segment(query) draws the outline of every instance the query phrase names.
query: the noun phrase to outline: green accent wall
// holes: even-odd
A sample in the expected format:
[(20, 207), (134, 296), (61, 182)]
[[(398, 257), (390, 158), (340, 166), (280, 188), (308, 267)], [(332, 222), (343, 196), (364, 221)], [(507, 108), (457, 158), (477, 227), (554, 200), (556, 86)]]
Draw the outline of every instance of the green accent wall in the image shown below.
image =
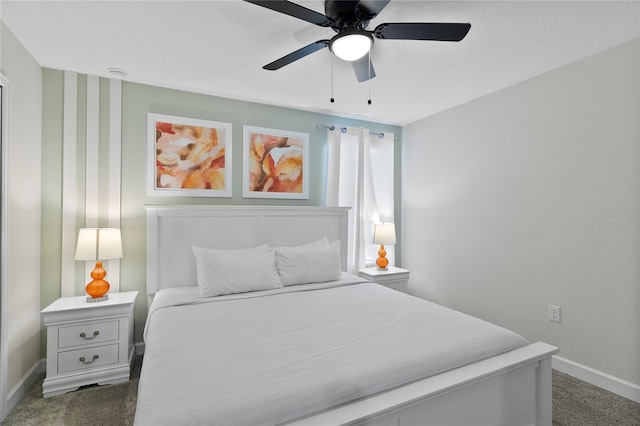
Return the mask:
[[(400, 127), (341, 117), (152, 86), (124, 81), (122, 85), (122, 180), (121, 223), (124, 257), (121, 262), (121, 278), (120, 291), (139, 291), (135, 315), (135, 340), (140, 343), (147, 312), (146, 281), (146, 204), (285, 205), (299, 205), (318, 206), (324, 205), (326, 162), (326, 131), (316, 129), (318, 123), (342, 126), (366, 127), (375, 132), (395, 133), (396, 137), (395, 156), (395, 187), (397, 228), (400, 237)], [(233, 123), (232, 198), (184, 197), (147, 196), (147, 166), (150, 160), (148, 156), (147, 113), (155, 113)], [(242, 138), (243, 125), (247, 125), (309, 133), (309, 200), (251, 199), (242, 198)], [(60, 258), (62, 210), (62, 145), (63, 71), (43, 69), (43, 255), (42, 306), (46, 306), (60, 296)], [(101, 78), (100, 87), (100, 226), (106, 226), (107, 187), (108, 175), (109, 80)], [(84, 149), (86, 121), (84, 115), (86, 101), (79, 99), (78, 106), (78, 229), (84, 225)], [(83, 266), (78, 262), (75, 287), (77, 294), (83, 294)], [(86, 76), (78, 75), (78, 97), (86, 96)], [(400, 265), (401, 253), (399, 243), (396, 247), (396, 263)], [(42, 352), (46, 348), (43, 337)]]

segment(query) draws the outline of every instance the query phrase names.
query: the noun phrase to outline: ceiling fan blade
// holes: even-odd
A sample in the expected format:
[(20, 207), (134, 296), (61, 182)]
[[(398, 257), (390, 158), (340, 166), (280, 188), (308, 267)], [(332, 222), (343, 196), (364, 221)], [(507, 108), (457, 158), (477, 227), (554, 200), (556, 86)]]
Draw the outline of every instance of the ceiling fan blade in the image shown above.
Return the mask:
[(308, 45), (285, 56), (264, 66), (263, 65), (263, 69), (270, 70), (277, 70), (295, 61), (311, 54), (319, 50), (328, 46), (330, 41), (328, 40), (320, 40)]
[(465, 23), (385, 23), (377, 26), (373, 33), (376, 38), (387, 39), (420, 40), (449, 41), (460, 41), (466, 36), (470, 29), (471, 24)]
[(362, 18), (368, 20), (372, 19), (376, 16), (386, 7), (390, 0), (360, 0), (356, 8), (360, 11)]
[(261, 6), (274, 11), (278, 12), (324, 27), (329, 27), (334, 23), (332, 19), (322, 14), (286, 0), (243, 0), (246, 2)]
[(376, 76), (375, 71), (368, 55), (366, 55), (356, 61), (352, 61), (352, 66), (357, 78), (358, 82), (363, 82), (373, 78)]

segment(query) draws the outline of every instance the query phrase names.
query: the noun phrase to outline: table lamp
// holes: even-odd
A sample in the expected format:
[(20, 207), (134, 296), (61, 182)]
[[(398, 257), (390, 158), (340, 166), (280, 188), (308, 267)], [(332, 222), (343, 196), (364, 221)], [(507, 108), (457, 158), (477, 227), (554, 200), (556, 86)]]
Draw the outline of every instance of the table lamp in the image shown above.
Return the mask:
[(390, 245), (396, 243), (395, 226), (393, 223), (382, 223), (380, 224), (374, 224), (373, 237), (373, 243), (381, 245), (378, 254), (379, 256), (376, 261), (377, 269), (384, 271), (388, 270), (387, 266), (389, 262), (386, 257), (386, 252), (384, 248), (384, 244)]
[(90, 274), (93, 280), (86, 285), (87, 302), (96, 302), (109, 299), (107, 293), (110, 287), (109, 283), (104, 279), (106, 272), (102, 266), (102, 260), (117, 259), (123, 257), (120, 229), (114, 228), (83, 228), (79, 231), (75, 260), (96, 261), (95, 269)]

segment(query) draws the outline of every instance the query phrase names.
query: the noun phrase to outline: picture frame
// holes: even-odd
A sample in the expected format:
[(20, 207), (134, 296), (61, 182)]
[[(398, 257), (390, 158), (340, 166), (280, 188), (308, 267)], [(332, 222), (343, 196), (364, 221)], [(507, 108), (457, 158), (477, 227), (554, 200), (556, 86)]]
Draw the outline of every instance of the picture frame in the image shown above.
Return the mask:
[(309, 134), (297, 132), (244, 125), (243, 130), (243, 198), (298, 199), (309, 199)]
[(155, 196), (228, 197), (232, 197), (232, 124), (223, 122), (151, 113), (148, 113), (148, 195)]

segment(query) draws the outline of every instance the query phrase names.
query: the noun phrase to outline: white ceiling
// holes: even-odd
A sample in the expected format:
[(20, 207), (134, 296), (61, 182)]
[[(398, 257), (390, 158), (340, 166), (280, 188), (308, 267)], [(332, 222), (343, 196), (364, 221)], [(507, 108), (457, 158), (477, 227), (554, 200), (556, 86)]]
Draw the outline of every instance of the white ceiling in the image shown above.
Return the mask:
[[(240, 0), (227, 1), (0, 1), (0, 17), (42, 66), (108, 77), (108, 67), (125, 69), (130, 81), (392, 124), (403, 125), (463, 103), (625, 42), (640, 37), (640, 1), (417, 1), (393, 0), (369, 26), (369, 30), (384, 22), (468, 22), (473, 25), (466, 38), (459, 43), (418, 41), (376, 40), (371, 56), (378, 76), (369, 83), (357, 83), (350, 64), (334, 59), (333, 94), (336, 101), (331, 104), (331, 54), (326, 48), (277, 71), (262, 70), (263, 65), (317, 40), (330, 38), (335, 32)], [(324, 3), (320, 0), (295, 0), (305, 7), (324, 13)], [(368, 105), (369, 89), (373, 104)]]

